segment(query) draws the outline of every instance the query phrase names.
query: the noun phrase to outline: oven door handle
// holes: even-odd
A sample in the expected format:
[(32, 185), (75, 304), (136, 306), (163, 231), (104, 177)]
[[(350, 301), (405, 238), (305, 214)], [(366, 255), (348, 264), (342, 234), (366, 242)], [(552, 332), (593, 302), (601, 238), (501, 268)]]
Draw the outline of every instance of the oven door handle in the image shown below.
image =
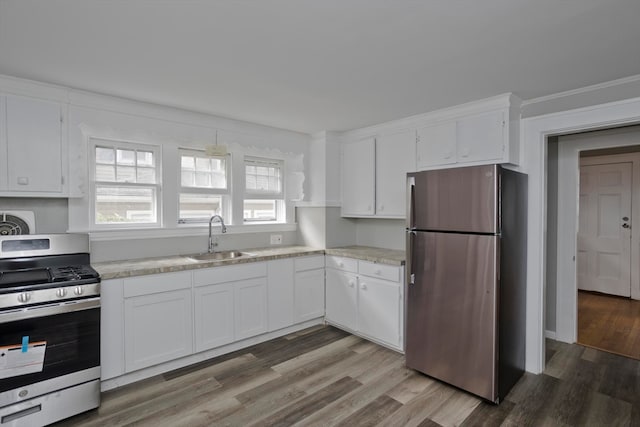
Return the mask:
[(86, 310), (92, 309), (100, 307), (100, 297), (95, 297), (86, 299), (45, 305), (21, 308), (0, 313), (0, 324), (32, 318), (40, 317)]

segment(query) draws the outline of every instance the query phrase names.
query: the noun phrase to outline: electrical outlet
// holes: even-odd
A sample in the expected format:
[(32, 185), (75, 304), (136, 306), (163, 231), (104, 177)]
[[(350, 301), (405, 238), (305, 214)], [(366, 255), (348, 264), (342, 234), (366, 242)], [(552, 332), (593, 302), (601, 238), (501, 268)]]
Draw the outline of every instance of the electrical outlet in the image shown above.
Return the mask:
[(282, 235), (278, 234), (273, 234), (271, 235), (270, 236), (270, 243), (273, 245), (282, 244)]

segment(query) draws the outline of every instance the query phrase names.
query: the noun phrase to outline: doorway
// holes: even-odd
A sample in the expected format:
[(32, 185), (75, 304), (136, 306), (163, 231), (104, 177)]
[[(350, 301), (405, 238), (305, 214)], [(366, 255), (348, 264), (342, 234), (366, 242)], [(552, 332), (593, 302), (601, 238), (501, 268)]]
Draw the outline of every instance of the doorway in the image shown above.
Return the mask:
[(580, 152), (579, 173), (578, 225), (576, 266), (577, 298), (577, 341), (581, 344), (640, 360), (640, 300), (632, 300), (632, 289), (639, 287), (632, 283), (631, 267), (633, 234), (631, 220), (632, 207), (639, 197), (640, 189), (634, 186), (634, 175), (639, 174), (640, 156), (637, 145), (629, 147), (584, 151)]

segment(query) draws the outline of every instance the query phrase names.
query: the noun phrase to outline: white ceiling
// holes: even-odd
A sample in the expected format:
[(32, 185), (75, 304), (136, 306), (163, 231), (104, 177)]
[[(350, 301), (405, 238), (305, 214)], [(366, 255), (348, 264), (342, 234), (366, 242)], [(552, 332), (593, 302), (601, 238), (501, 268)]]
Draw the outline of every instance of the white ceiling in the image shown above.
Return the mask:
[(0, 0), (0, 73), (223, 116), (309, 133), (325, 130), (346, 130), (396, 119), (507, 92), (529, 99), (634, 75), (640, 74), (640, 0), (196, 0)]

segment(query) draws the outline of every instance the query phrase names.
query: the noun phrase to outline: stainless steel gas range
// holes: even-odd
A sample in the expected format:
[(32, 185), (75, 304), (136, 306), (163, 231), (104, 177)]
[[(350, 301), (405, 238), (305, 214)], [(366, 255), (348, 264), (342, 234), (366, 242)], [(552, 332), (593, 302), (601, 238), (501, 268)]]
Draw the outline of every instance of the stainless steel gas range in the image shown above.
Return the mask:
[(39, 426), (49, 424), (99, 406), (100, 400), (100, 277), (90, 265), (89, 244), (88, 236), (83, 234), (41, 235), (0, 236), (0, 426)]

